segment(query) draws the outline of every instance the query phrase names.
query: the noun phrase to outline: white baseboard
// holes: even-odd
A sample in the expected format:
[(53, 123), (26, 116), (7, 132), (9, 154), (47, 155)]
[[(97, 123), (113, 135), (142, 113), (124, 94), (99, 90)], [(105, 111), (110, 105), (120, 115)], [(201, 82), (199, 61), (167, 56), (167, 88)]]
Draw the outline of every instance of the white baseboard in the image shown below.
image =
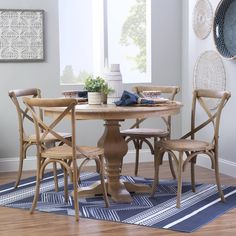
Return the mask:
[[(219, 158), (219, 165), (220, 173), (236, 178), (236, 163), (234, 162)], [(197, 161), (197, 165), (210, 169), (211, 169), (211, 165), (210, 158), (206, 156), (199, 156), (198, 160)]]
[[(15, 157), (11, 157), (13, 158), (0, 158), (0, 172), (13, 172), (18, 170), (18, 162), (19, 158)], [(236, 178), (236, 163), (224, 159), (220, 159), (219, 161), (220, 169), (220, 173), (228, 175), (232, 177)], [(30, 156), (24, 161), (24, 170), (35, 170), (36, 168), (36, 157)], [(148, 149), (144, 149), (140, 151), (140, 162), (153, 162), (153, 157)], [(200, 156), (197, 161), (197, 165), (210, 169), (211, 167), (210, 159), (205, 156)], [(126, 155), (123, 160), (123, 163), (134, 163), (135, 156), (135, 152), (134, 150), (130, 150)], [(93, 166), (94, 164), (95, 163), (91, 162), (87, 165)]]
[[(0, 172), (11, 172), (18, 171), (18, 167), (19, 159), (18, 157), (12, 157), (8, 158), (0, 158)], [(36, 169), (36, 157), (32, 156), (28, 156), (24, 161), (23, 170), (27, 171)], [(153, 157), (150, 152), (149, 150), (141, 150), (140, 153), (140, 162), (151, 162), (153, 161)], [(126, 154), (126, 155), (123, 160), (123, 163), (134, 163), (135, 155), (135, 151), (131, 150)], [(93, 166), (95, 165), (94, 162), (89, 162), (88, 165)]]
[[(19, 158), (17, 157), (11, 157), (7, 158), (0, 158), (0, 172), (13, 172), (18, 170), (19, 160)], [(24, 160), (23, 169), (26, 170), (35, 170), (36, 168), (36, 157), (30, 156), (26, 156), (28, 157)]]

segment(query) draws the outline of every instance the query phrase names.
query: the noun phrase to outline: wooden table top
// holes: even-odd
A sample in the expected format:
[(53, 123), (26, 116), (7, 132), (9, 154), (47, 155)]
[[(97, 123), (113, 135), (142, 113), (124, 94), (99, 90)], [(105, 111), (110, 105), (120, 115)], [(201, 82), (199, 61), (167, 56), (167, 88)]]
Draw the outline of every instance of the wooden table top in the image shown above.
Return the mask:
[[(146, 118), (156, 116), (161, 116), (174, 115), (180, 112), (182, 105), (180, 102), (175, 102), (168, 104), (161, 104), (154, 106), (127, 106), (123, 107), (123, 106), (110, 105), (104, 104), (100, 105), (78, 104), (76, 107), (76, 119), (81, 120), (88, 120), (97, 119), (110, 120), (125, 119), (142, 118)], [(62, 112), (62, 108), (44, 108), (45, 116), (56, 116)]]

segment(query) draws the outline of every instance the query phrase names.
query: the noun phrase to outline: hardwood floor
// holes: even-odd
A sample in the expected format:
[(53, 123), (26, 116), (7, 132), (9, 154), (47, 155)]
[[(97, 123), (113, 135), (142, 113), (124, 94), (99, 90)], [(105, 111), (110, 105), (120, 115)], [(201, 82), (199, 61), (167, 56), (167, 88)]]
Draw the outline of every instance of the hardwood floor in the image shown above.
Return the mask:
[[(46, 213), (36, 212), (32, 215), (30, 215), (28, 210), (23, 210), (0, 207), (0, 235), (3, 236), (49, 236), (63, 236), (68, 235), (72, 236), (76, 235), (117, 236), (132, 236), (130, 235), (140, 236), (149, 235), (170, 236), (187, 235), (184, 233), (176, 232), (168, 230), (156, 229), (146, 227), (115, 223), (103, 221), (91, 220), (81, 218), (79, 222), (75, 222), (74, 217), (63, 216)], [(221, 235), (221, 236), (236, 235), (236, 210), (235, 208), (202, 228), (190, 234), (195, 236), (204, 235), (214, 236)], [(214, 183), (214, 175), (212, 171), (198, 167), (196, 171), (196, 176), (197, 182)], [(153, 177), (153, 165), (150, 163), (141, 163), (139, 175), (146, 177)], [(1, 184), (16, 180), (16, 173), (0, 173), (0, 184)], [(161, 169), (160, 178), (170, 178), (171, 176), (168, 166), (165, 162)], [(222, 175), (222, 184), (236, 185), (236, 179)], [(123, 167), (123, 174), (127, 174), (132, 175), (134, 165), (128, 164)], [(34, 172), (24, 172), (23, 177), (33, 176)], [(189, 173), (184, 173), (184, 180), (189, 180)], [(185, 172), (188, 172), (188, 167)]]

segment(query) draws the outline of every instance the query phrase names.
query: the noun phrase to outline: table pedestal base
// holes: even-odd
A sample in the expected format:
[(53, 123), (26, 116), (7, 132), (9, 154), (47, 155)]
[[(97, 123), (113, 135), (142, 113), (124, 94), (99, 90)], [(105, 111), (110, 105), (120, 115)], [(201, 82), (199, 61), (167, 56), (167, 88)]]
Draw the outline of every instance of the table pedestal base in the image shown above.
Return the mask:
[[(109, 196), (110, 195), (112, 199), (112, 200), (118, 203), (128, 203), (132, 202), (132, 198), (129, 192), (140, 193), (151, 193), (151, 187), (147, 185), (143, 184), (136, 184), (128, 182), (120, 182), (119, 186), (117, 186), (112, 192), (112, 189), (109, 190), (108, 183), (106, 183), (107, 191)], [(93, 184), (87, 187), (82, 187), (78, 188), (78, 193), (79, 197), (86, 197), (90, 196), (101, 195), (103, 194), (102, 187), (100, 181), (98, 181)], [(119, 189), (119, 191), (116, 190)]]
[[(120, 179), (121, 172), (121, 168), (123, 163), (123, 158), (126, 154), (128, 150), (127, 144), (122, 136), (121, 136), (119, 128), (120, 126), (119, 124), (120, 120), (106, 120), (104, 125), (105, 129), (103, 134), (98, 143), (98, 147), (99, 146), (104, 148), (105, 160), (106, 161), (105, 165), (107, 177), (106, 188), (107, 186), (107, 193), (111, 196), (112, 200), (118, 203), (128, 203), (132, 202), (132, 198), (129, 192), (150, 192), (151, 188), (146, 185), (135, 184), (126, 182), (122, 182)], [(86, 196), (91, 195), (102, 194), (102, 190), (100, 182), (97, 182), (92, 185), (88, 187), (79, 188), (78, 192), (79, 196)]]

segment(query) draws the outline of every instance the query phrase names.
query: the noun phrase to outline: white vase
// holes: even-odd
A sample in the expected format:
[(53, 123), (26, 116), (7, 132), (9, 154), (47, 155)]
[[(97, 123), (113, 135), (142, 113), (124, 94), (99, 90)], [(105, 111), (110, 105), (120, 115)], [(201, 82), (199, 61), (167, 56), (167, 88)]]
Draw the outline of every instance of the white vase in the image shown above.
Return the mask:
[(113, 91), (108, 94), (107, 97), (107, 104), (114, 104), (115, 101), (119, 101), (121, 97), (123, 91), (122, 76), (120, 70), (120, 65), (118, 64), (111, 64), (110, 67), (105, 69), (103, 76), (106, 81), (107, 81), (108, 87), (109, 89), (110, 87)]
[(102, 94), (99, 92), (88, 92), (88, 104), (93, 105), (97, 105), (102, 103)]

